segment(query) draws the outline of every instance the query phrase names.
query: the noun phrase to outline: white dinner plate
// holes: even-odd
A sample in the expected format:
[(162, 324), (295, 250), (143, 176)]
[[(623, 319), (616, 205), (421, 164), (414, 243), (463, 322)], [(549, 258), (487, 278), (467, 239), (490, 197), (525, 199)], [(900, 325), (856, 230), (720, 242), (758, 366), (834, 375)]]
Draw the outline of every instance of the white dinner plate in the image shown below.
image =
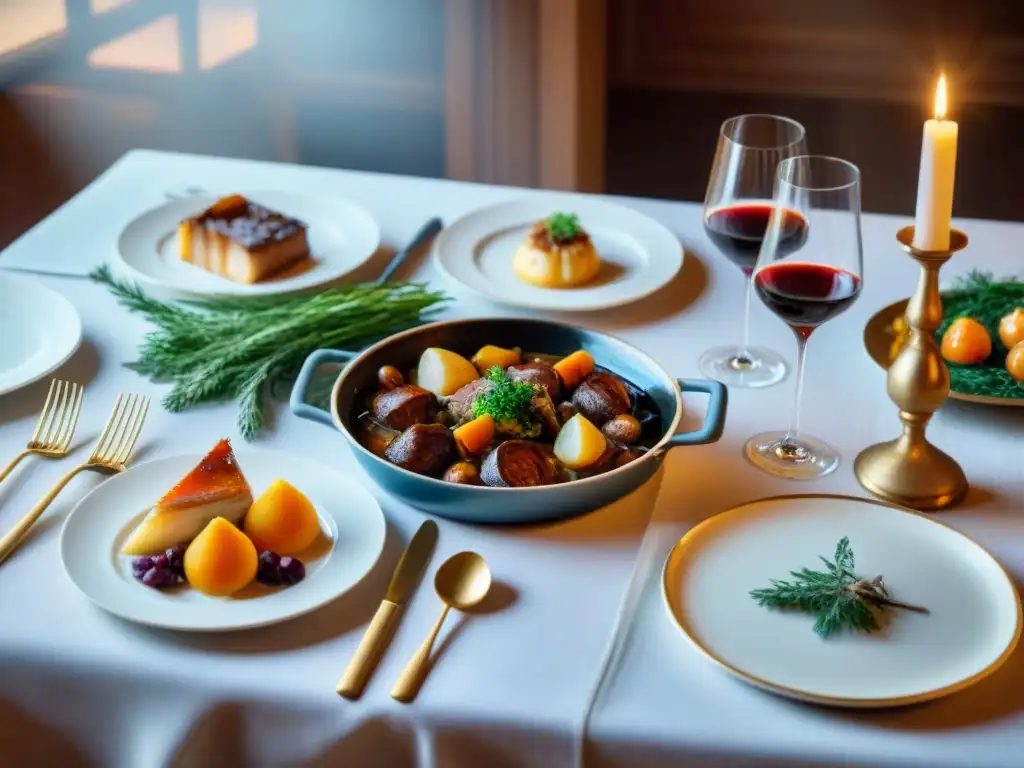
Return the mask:
[(244, 597), (212, 598), (186, 587), (162, 591), (146, 587), (132, 576), (131, 559), (120, 554), (120, 548), (144, 512), (202, 459), (202, 453), (160, 459), (133, 467), (99, 485), (77, 505), (64, 525), (61, 538), (61, 557), (68, 577), (84, 594), (102, 608), (125, 619), (147, 625), (182, 631), (219, 631), (245, 629), (277, 623), (313, 611), (350, 590), (369, 572), (381, 553), (385, 537), (385, 518), (374, 497), (353, 478), (336, 472), (307, 459), (283, 453), (239, 451), (235, 456), (256, 497), (275, 479), (284, 478), (311, 499), (320, 518), (322, 531), (330, 536), (330, 544), (320, 556), (307, 562), (307, 578), (295, 585), (270, 591), (255, 584), (241, 593)]
[(300, 267), (251, 285), (239, 284), (180, 260), (177, 226), (183, 219), (199, 214), (219, 199), (219, 195), (203, 194), (170, 201), (137, 217), (121, 233), (118, 243), (120, 266), (136, 281), (197, 295), (255, 296), (285, 293), (314, 287), (343, 277), (367, 261), (378, 248), (380, 240), (379, 227), (371, 215), (359, 206), (341, 199), (278, 191), (240, 192), (248, 199), (306, 223), (312, 260)]
[(34, 281), (1, 275), (0, 280), (0, 396), (43, 378), (68, 360), (77, 349), (83, 336), (81, 322), (75, 307), (60, 294)]
[[(683, 265), (683, 249), (681, 243), (670, 231), (656, 221), (630, 208), (596, 199), (571, 195), (545, 195), (493, 205), (472, 212), (457, 220), (440, 233), (435, 243), (435, 262), (446, 277), (476, 293), (501, 304), (556, 311), (590, 311), (622, 305), (644, 298), (670, 282)], [(557, 211), (577, 214), (583, 228), (589, 233), (602, 261), (602, 267), (593, 282), (575, 288), (549, 289), (528, 284), (517, 277), (512, 266), (514, 253), (535, 222)]]
[[(834, 496), (793, 496), (756, 501), (719, 514), (690, 530), (671, 551), (663, 571), (663, 594), (671, 616), (697, 651), (747, 682), (784, 696), (825, 705), (861, 707), (899, 706), (930, 700), (968, 687), (995, 671), (1009, 657), (1021, 633), (1021, 603), (1013, 583), (1001, 566), (979, 545), (933, 518), (864, 499)], [(881, 617), (881, 632), (843, 632), (823, 640), (814, 633), (812, 614), (761, 608), (749, 595), (750, 590), (769, 587), (771, 579), (789, 580), (791, 570), (824, 568), (819, 556), (831, 558), (841, 537), (849, 537), (858, 577), (872, 578), (881, 574), (894, 599), (929, 608), (927, 615), (888, 608)]]

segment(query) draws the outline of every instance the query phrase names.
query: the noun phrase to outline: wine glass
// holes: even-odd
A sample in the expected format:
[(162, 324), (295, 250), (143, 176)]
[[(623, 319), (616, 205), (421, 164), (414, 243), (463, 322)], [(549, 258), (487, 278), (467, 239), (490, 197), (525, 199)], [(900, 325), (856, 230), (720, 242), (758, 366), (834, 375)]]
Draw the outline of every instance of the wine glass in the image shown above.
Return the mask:
[[(771, 198), (779, 162), (788, 157), (806, 154), (805, 129), (792, 119), (771, 115), (751, 114), (731, 118), (722, 124), (704, 205), (704, 225), (706, 233), (722, 254), (740, 267), (747, 279), (743, 344), (712, 348), (703, 353), (699, 361), (699, 368), (705, 376), (733, 386), (753, 388), (772, 385), (784, 378), (786, 367), (783, 358), (774, 351), (749, 346), (749, 323), (751, 296), (751, 277), (772, 208)], [(798, 249), (802, 241), (795, 237), (786, 242), (790, 250)]]
[[(807, 339), (817, 327), (848, 309), (860, 293), (863, 283), (861, 224), (860, 172), (857, 166), (839, 158), (804, 155), (783, 160), (779, 165), (771, 215), (753, 275), (754, 290), (767, 307), (791, 327), (797, 339), (798, 351), (794, 409), (790, 430), (757, 434), (746, 443), (745, 453), (753, 464), (772, 475), (793, 479), (811, 479), (831, 473), (840, 463), (837, 450), (820, 439), (801, 433), (799, 420)], [(789, 244), (796, 237), (804, 243), (798, 255)]]

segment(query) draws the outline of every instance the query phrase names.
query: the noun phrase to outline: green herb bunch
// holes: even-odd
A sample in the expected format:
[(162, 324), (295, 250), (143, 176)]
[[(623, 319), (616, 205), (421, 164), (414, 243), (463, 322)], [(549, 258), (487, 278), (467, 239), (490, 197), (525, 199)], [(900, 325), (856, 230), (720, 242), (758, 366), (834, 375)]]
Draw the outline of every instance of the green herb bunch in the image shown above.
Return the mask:
[(791, 572), (792, 582), (772, 579), (770, 588), (751, 590), (750, 595), (759, 605), (771, 608), (803, 610), (815, 614), (816, 618), (813, 629), (821, 638), (826, 638), (844, 627), (869, 632), (879, 629), (873, 609), (893, 607), (927, 614), (927, 609), (901, 602), (891, 598), (881, 575), (869, 581), (859, 578), (854, 571), (855, 559), (848, 537), (843, 537), (838, 543), (832, 560), (821, 557), (826, 569), (822, 571), (813, 571), (807, 568)]
[(543, 429), (533, 406), (536, 389), (533, 384), (512, 380), (502, 368), (495, 366), (488, 371), (487, 378), (492, 384), (483, 394), (477, 396), (473, 403), (473, 413), (476, 418), (488, 413), (494, 419), (496, 430), (506, 434), (513, 434), (524, 438), (537, 437)]
[(158, 328), (147, 335), (139, 350), (139, 360), (126, 365), (149, 379), (174, 385), (162, 402), (169, 411), (180, 412), (204, 402), (239, 400), (238, 428), (245, 440), (253, 440), (265, 425), (265, 408), (274, 388), (292, 382), (307, 355), (320, 347), (357, 348), (368, 342), (422, 323), (426, 314), (439, 309), (447, 297), (415, 283), (364, 283), (347, 285), (310, 295), (238, 299), (226, 298), (170, 303), (157, 301), (133, 284), (115, 279), (105, 264), (89, 277), (107, 286), (123, 306), (146, 317)]
[(992, 339), (992, 353), (986, 361), (977, 365), (961, 365), (948, 363), (952, 390), (964, 394), (1009, 398), (1024, 398), (1024, 387), (1011, 376), (1005, 367), (1007, 350), (999, 338), (998, 327), (1001, 318), (1018, 307), (1024, 307), (1024, 282), (1012, 278), (996, 281), (992, 275), (975, 270), (959, 278), (952, 290), (942, 293), (944, 320), (936, 335), (936, 342), (940, 344), (943, 335), (951, 324), (960, 317), (971, 317), (986, 327)]
[(582, 230), (577, 214), (557, 212), (550, 215), (545, 221), (551, 240), (556, 243), (572, 241)]

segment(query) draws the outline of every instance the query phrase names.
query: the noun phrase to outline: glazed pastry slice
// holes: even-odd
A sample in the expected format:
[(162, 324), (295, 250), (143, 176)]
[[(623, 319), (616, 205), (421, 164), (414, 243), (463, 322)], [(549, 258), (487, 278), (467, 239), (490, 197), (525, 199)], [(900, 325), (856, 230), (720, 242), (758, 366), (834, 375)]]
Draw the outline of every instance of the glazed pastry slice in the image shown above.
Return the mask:
[(306, 226), (298, 220), (268, 209), (239, 195), (232, 195), (221, 199), (200, 215), (182, 221), (179, 226), (180, 258), (210, 272), (217, 274), (237, 283), (252, 284), (281, 271), (310, 254)]
[(229, 442), (222, 439), (196, 467), (155, 504), (124, 545), (121, 552), (126, 555), (136, 556), (156, 554), (178, 544), (189, 544), (215, 517), (222, 517), (235, 524), (240, 522), (252, 504), (253, 499), (250, 487), (238, 465)]

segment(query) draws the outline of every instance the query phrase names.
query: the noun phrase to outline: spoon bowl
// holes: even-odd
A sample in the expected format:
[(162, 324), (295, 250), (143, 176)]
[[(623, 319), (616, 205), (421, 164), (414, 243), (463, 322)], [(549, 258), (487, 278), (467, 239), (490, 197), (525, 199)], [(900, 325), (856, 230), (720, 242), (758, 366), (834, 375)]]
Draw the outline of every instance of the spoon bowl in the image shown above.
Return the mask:
[(480, 604), (486, 596), (491, 586), (491, 573), (484, 559), (476, 553), (467, 551), (455, 554), (443, 563), (435, 575), (435, 589), (444, 606), (442, 613), (428, 636), (413, 656), (399, 677), (391, 693), (392, 697), (401, 702), (410, 702), (415, 698), (429, 666), (428, 661), (437, 636), (448, 613), (453, 608), (460, 611), (467, 611)]
[(439, 597), (446, 605), (461, 611), (466, 611), (478, 605), (486, 597), (491, 585), (491, 573), (484, 559), (478, 553), (466, 551), (454, 555), (444, 562), (437, 572), (435, 578), (435, 589)]

